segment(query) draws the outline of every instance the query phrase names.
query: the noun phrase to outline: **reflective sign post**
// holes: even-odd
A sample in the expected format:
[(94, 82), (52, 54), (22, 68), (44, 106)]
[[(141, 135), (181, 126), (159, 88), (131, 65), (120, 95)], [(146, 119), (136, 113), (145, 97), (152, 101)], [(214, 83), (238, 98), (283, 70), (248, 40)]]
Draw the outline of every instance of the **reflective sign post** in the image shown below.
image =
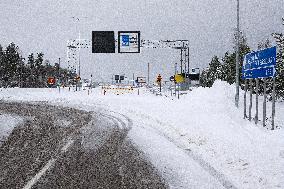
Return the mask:
[(264, 83), (263, 85), (264, 89), (264, 94), (263, 109), (263, 127), (267, 126), (266, 125), (265, 122), (266, 124), (266, 96), (267, 98), (266, 91), (266, 78), (263, 79)]
[(178, 84), (178, 100), (180, 97), (180, 84)]
[[(252, 79), (256, 79), (256, 109), (255, 122), (257, 125), (258, 121), (258, 97), (259, 79), (257, 78), (262, 78), (264, 83), (263, 85), (264, 89), (263, 110), (263, 127), (267, 126), (266, 125), (266, 113), (267, 83), (267, 79), (265, 78), (273, 78), (272, 104), (272, 130), (275, 129), (274, 121), (275, 115), (275, 84), (276, 68), (275, 70), (276, 62), (276, 47), (272, 47), (266, 49), (255, 52), (249, 53), (245, 56), (242, 70), (243, 78), (244, 80), (250, 79), (250, 95), (249, 116), (249, 120), (251, 120), (252, 98)], [(244, 110), (244, 117), (246, 117), (246, 110)], [(246, 104), (244, 104), (244, 108), (246, 109)], [(245, 98), (245, 102), (243, 103), (246, 103), (246, 95)]]
[(247, 79), (245, 79), (245, 87), (244, 100), (244, 119), (247, 118), (246, 111), (246, 96), (248, 84), (247, 83)]
[(275, 128), (274, 120), (275, 118), (275, 76), (273, 79), (273, 84), (272, 99), (272, 130), (276, 129)]
[(259, 123), (258, 122), (258, 94), (259, 84), (259, 80), (257, 77), (256, 82), (256, 109), (255, 120), (255, 124)]
[(251, 121), (252, 115), (251, 117), (252, 107), (252, 79), (249, 79), (250, 91), (250, 98), (249, 111), (249, 121)]

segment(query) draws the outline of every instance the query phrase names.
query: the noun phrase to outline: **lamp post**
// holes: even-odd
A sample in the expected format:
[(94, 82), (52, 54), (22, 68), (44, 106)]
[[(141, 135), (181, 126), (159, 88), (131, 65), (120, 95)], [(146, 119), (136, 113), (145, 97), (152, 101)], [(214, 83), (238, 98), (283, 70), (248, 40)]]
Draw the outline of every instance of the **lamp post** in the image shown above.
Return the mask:
[[(78, 29), (79, 28), (79, 33), (78, 38), (79, 44), (78, 59), (78, 75), (80, 78), (80, 48), (81, 50), (80, 45), (80, 41), (81, 35), (80, 30), (80, 26), (78, 28), (77, 24), (76, 25), (77, 31)], [(78, 26), (79, 25), (80, 25), (80, 19), (80, 18), (74, 16), (72, 17), (75, 21), (79, 22)]]
[[(72, 19), (73, 19), (78, 22), (78, 26), (76, 25), (77, 30), (79, 30), (78, 41), (79, 41), (79, 45), (78, 58), (78, 76), (81, 77), (80, 71), (81, 67), (80, 62), (80, 57), (81, 43), (80, 45), (81, 38), (80, 23), (81, 19), (80, 21), (81, 18), (73, 16)], [(81, 17), (84, 18), (88, 18), (86, 17)]]
[(236, 47), (236, 79), (235, 77), (236, 81), (236, 87), (235, 102), (235, 106), (238, 107), (239, 107), (239, 85), (240, 81), (239, 76), (239, 65), (240, 59), (239, 55), (240, 47), (239, 48), (240, 44), (239, 40), (240, 28), (240, 24), (239, 20), (240, 22), (239, 13), (239, 0), (237, 0), (237, 34), (236, 38), (237, 42)]

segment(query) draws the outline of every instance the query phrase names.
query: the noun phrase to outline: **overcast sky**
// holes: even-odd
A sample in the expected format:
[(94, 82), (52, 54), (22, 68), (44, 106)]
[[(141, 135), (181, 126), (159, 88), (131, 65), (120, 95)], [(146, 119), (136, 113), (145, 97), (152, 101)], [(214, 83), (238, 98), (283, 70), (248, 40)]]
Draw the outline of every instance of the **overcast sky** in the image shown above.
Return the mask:
[[(77, 38), (80, 29), (83, 38), (91, 39), (91, 30), (141, 30), (141, 39), (157, 40), (186, 39), (190, 40), (190, 61), (191, 67), (206, 67), (214, 55), (222, 56), (228, 50), (233, 51), (233, 32), (236, 25), (236, 0), (178, 0), (174, 1), (166, 0), (0, 0), (0, 7), (0, 45), (5, 46), (11, 42), (16, 43), (20, 48), (25, 58), (29, 53), (43, 52), (46, 58), (55, 63), (60, 56), (65, 62), (66, 52), (66, 40)], [(90, 49), (82, 51), (82, 77), (87, 77), (91, 74), (100, 79), (107, 80), (114, 74), (125, 74), (130, 77), (134, 72), (136, 76), (146, 76), (148, 61), (151, 65), (151, 75), (153, 79), (159, 72), (166, 78), (174, 72), (174, 63), (179, 61), (179, 52), (175, 50), (155, 49), (142, 49), (140, 54), (100, 54), (92, 54)], [(258, 42), (267, 38), (271, 38), (271, 32), (284, 32), (284, 27), (280, 19), (284, 16), (284, 0), (240, 0), (241, 28), (246, 34), (250, 46), (255, 49)], [(71, 18), (75, 16), (81, 18), (80, 24)]]

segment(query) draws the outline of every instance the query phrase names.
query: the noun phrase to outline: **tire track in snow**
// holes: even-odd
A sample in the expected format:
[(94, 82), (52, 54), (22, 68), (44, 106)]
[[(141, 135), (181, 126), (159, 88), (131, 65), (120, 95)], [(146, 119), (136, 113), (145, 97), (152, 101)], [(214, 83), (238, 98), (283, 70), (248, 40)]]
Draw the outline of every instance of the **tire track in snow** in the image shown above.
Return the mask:
[[(218, 180), (226, 189), (237, 189), (237, 188), (225, 175), (218, 171), (211, 165), (207, 162), (200, 156), (196, 154), (189, 149), (185, 149), (179, 145), (178, 141), (177, 141), (172, 138), (162, 130), (157, 128), (154, 123), (156, 123), (163, 126), (163, 128), (164, 130), (166, 126), (167, 127), (169, 128), (168, 124), (154, 118), (148, 115), (139, 113), (139, 114), (131, 110), (132, 113), (135, 113), (136, 116), (142, 118), (140, 119), (145, 119), (145, 118), (153, 122), (150, 124), (148, 121), (147, 123), (143, 122), (143, 124), (148, 126), (150, 127), (157, 132), (157, 134), (164, 137), (169, 141), (174, 144), (177, 148), (181, 149), (191, 158), (195, 161), (205, 170), (212, 176)], [(177, 132), (180, 136), (184, 136), (175, 128), (174, 127), (175, 132)], [(171, 129), (173, 129), (172, 126)]]

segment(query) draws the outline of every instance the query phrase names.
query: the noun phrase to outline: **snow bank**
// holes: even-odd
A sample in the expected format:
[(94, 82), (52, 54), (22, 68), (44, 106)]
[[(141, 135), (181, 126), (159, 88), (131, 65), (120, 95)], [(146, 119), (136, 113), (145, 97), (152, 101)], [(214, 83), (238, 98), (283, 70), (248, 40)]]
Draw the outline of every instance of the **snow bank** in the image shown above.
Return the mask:
[(20, 118), (22, 117), (6, 114), (0, 114), (0, 146), (4, 139), (9, 136), (13, 130), (17, 125), (23, 122), (23, 118)]
[[(124, 94), (119, 94), (108, 92), (105, 96), (99, 88), (95, 89), (88, 95), (87, 91), (73, 92), (63, 88), (59, 94), (58, 89), (10, 89), (0, 92), (0, 97), (6, 100), (47, 101), (51, 103), (80, 108), (88, 110), (113, 111), (118, 112), (130, 118), (133, 122), (133, 127), (129, 134), (130, 139), (147, 155), (173, 188), (220, 188), (219, 184), (229, 188), (230, 186), (237, 188), (284, 188), (284, 129), (278, 129), (273, 131), (262, 128), (261, 121), (258, 125), (243, 119), (243, 91), (240, 91), (240, 109), (235, 108), (234, 103), (235, 86), (217, 80), (211, 88), (198, 88), (185, 95), (181, 96), (181, 100), (153, 95), (145, 89), (140, 89), (139, 96), (137, 89), (130, 93)], [(279, 127), (284, 126), (284, 103), (279, 102), (276, 106), (276, 123)], [(260, 98), (259, 118), (262, 118), (261, 103), (262, 99)], [(268, 102), (268, 115), (271, 110), (271, 106)], [(200, 178), (200, 173), (205, 176)]]

